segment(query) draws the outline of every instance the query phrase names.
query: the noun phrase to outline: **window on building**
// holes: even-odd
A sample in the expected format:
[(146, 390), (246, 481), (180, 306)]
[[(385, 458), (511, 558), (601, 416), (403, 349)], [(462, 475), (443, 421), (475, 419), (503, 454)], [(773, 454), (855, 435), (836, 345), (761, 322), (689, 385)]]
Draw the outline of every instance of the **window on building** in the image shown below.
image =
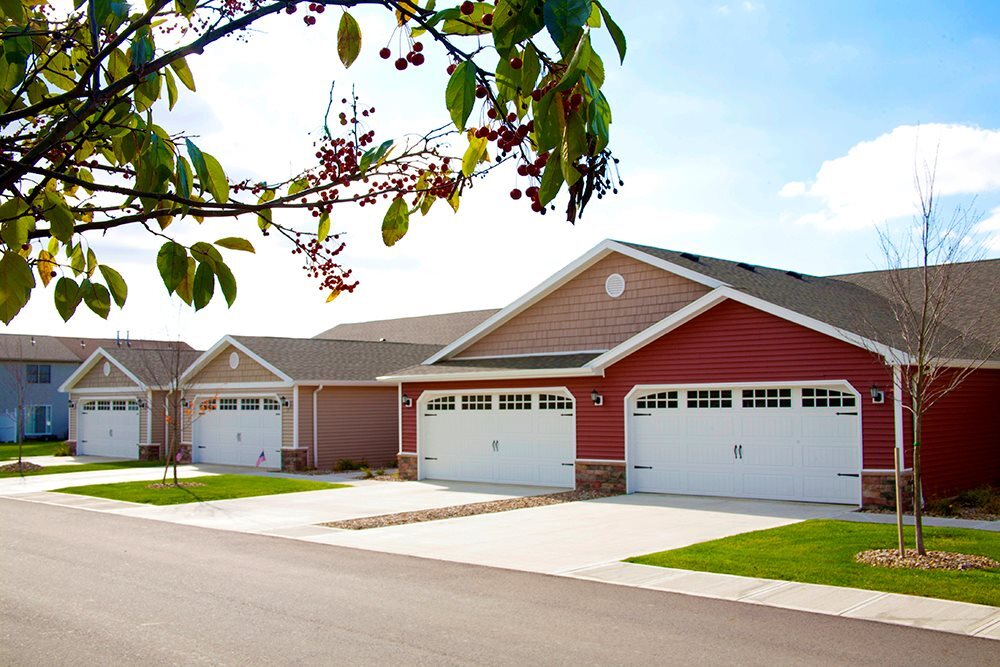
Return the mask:
[(492, 395), (462, 395), (462, 410), (492, 410)]
[(791, 389), (787, 388), (775, 389), (746, 389), (742, 390), (742, 408), (791, 408)]
[(26, 407), (25, 432), (25, 436), (39, 436), (50, 435), (52, 431), (51, 409), (51, 405), (37, 405)]
[(802, 407), (856, 407), (856, 399), (854, 395), (849, 393), (830, 389), (820, 388), (803, 388), (802, 393)]
[(260, 409), (260, 399), (252, 398), (244, 398), (240, 400), (240, 409), (246, 411), (255, 411)]
[(280, 403), (277, 399), (269, 398), (263, 398), (262, 401), (262, 409), (269, 411), (278, 411), (280, 408)]
[(530, 410), (532, 406), (532, 398), (530, 394), (503, 394), (499, 396), (499, 410)]
[(431, 411), (442, 411), (455, 410), (456, 407), (455, 396), (444, 396), (442, 397), (436, 398), (428, 402), (427, 409)]
[(699, 409), (702, 408), (732, 408), (732, 390), (723, 390), (713, 389), (711, 390), (687, 390), (687, 407)]
[(220, 411), (230, 411), (238, 409), (238, 403), (237, 399), (233, 398), (221, 398), (218, 405)]
[(539, 394), (539, 410), (559, 410), (561, 411), (574, 409), (572, 400), (566, 397), (558, 395)]
[(678, 407), (678, 391), (666, 391), (643, 396), (637, 399), (636, 405), (638, 409), (665, 409)]
[(45, 364), (27, 364), (27, 382), (30, 384), (51, 384), (51, 365)]

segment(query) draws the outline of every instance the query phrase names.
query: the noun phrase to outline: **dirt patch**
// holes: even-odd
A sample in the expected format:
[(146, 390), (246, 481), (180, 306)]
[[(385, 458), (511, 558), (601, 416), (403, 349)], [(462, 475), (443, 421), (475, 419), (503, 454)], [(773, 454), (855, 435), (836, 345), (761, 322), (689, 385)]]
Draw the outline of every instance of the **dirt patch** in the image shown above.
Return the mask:
[(167, 483), (155, 483), (146, 485), (146, 488), (155, 489), (182, 488), (187, 488), (202, 487), (206, 484), (198, 482), (179, 482), (175, 484), (171, 482)]
[(425, 510), (375, 516), (321, 524), (328, 527), (355, 530), (393, 526), (507, 511), (526, 508), (544, 506), (607, 497), (620, 494), (581, 490), (576, 490), (535, 496), (531, 496)]
[(43, 466), (25, 461), (20, 463), (16, 462), (0, 466), (0, 472), (4, 473), (17, 472), (34, 472), (43, 470)]
[(934, 551), (928, 551), (926, 556), (920, 556), (914, 548), (905, 550), (905, 555), (901, 557), (896, 549), (879, 549), (861, 552), (855, 556), (856, 562), (878, 567), (930, 570), (956, 570), (987, 569), (1000, 568), (1000, 562), (984, 556), (952, 552)]

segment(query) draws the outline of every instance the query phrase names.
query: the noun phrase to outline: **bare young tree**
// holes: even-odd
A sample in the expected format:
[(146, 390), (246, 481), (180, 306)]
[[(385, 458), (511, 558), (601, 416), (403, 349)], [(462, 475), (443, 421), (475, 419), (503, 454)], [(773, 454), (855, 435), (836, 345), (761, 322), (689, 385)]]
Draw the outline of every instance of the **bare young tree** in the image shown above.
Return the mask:
[[(888, 300), (896, 328), (893, 354), (885, 360), (895, 369), (895, 377), (903, 396), (903, 408), (912, 418), (912, 471), (915, 548), (920, 555), (926, 555), (922, 529), (922, 507), (923, 503), (921, 451), (925, 416), (936, 404), (1000, 351), (1000, 315), (973, 303), (967, 298), (978, 262), (986, 251), (976, 238), (976, 228), (982, 217), (973, 207), (956, 206), (949, 215), (941, 215), (935, 184), (936, 162), (915, 169), (914, 178), (919, 207), (911, 228), (902, 236), (892, 234), (886, 225), (879, 229), (880, 244), (886, 270), (877, 274), (881, 284), (868, 285)], [(900, 526), (900, 553), (904, 553), (901, 510), (897, 507)]]

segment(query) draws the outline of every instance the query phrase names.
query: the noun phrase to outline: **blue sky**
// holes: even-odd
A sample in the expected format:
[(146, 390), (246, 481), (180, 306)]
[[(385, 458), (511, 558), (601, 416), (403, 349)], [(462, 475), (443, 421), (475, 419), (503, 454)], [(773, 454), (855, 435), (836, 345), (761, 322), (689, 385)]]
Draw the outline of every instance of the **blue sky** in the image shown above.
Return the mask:
[[(205, 347), (226, 333), (310, 336), (336, 323), (505, 305), (606, 237), (821, 274), (866, 270), (878, 267), (877, 223), (900, 229), (915, 201), (911, 177), (915, 161), (938, 153), (938, 183), (945, 208), (974, 201), (984, 218), (983, 236), (993, 257), (1000, 252), (1000, 3), (836, 2), (608, 2), (608, 6), (629, 37), (629, 56), (620, 68), (606, 36), (596, 40), (609, 70), (606, 92), (614, 107), (613, 139), (626, 185), (617, 197), (593, 203), (575, 227), (554, 215), (539, 217), (505, 196), (519, 181), (512, 172), (496, 173), (468, 196), (457, 216), (443, 210), (412, 223), (410, 234), (391, 250), (380, 245), (381, 209), (334, 210), (334, 226), (348, 233), (347, 262), (362, 282), (357, 292), (327, 305), (286, 249), (262, 241), (249, 225), (221, 224), (178, 231), (182, 239), (198, 240), (245, 233), (259, 248), (258, 256), (233, 260), (242, 293), (232, 311), (219, 302), (194, 315), (176, 306), (151, 270), (157, 242), (136, 231), (94, 241), (103, 258), (126, 275), (132, 290), (128, 305), (105, 322), (85, 312), (64, 326), (53, 311), (50, 294), (39, 292), (7, 331), (108, 336), (128, 329), (133, 337), (181, 337)], [(191, 60), (200, 95), (187, 95), (163, 123), (170, 129), (193, 128), (202, 148), (220, 157), (230, 174), (256, 178), (291, 173), (312, 155), (309, 132), (319, 128), (331, 80), (341, 95), (352, 85), (379, 110), (373, 123), (379, 139), (447, 122), (443, 96), (445, 58), (429, 46), (427, 66), (400, 74), (376, 55), (393, 28), (378, 12), (358, 10), (365, 36), (361, 60), (347, 73), (335, 61), (336, 12), (328, 12), (315, 27), (305, 28), (299, 15), (271, 20), (248, 43), (224, 43)]]

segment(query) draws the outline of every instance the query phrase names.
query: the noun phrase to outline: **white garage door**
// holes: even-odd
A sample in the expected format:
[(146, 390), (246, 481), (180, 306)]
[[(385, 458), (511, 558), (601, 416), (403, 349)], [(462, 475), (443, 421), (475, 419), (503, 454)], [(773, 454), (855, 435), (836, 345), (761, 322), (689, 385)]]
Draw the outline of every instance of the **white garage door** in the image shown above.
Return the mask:
[(629, 401), (629, 474), (631, 491), (725, 496), (856, 504), (860, 501), (860, 439), (858, 398), (846, 387), (812, 387), (690, 388), (644, 390)]
[(575, 484), (575, 449), (573, 400), (565, 396), (528, 390), (507, 393), (484, 393), (440, 396), (426, 402), (420, 410), (419, 441), (421, 477), (435, 479), (571, 487)]
[(264, 458), (259, 467), (273, 469), (281, 467), (281, 405), (277, 399), (252, 397), (225, 397), (200, 402), (196, 413), (193, 417), (193, 461), (197, 463), (210, 463), (245, 466), (256, 466), (262, 454)]
[(79, 416), (77, 454), (132, 459), (138, 458), (138, 446), (140, 439), (140, 413), (137, 401), (124, 399), (102, 399), (98, 400), (88, 400), (82, 403)]

